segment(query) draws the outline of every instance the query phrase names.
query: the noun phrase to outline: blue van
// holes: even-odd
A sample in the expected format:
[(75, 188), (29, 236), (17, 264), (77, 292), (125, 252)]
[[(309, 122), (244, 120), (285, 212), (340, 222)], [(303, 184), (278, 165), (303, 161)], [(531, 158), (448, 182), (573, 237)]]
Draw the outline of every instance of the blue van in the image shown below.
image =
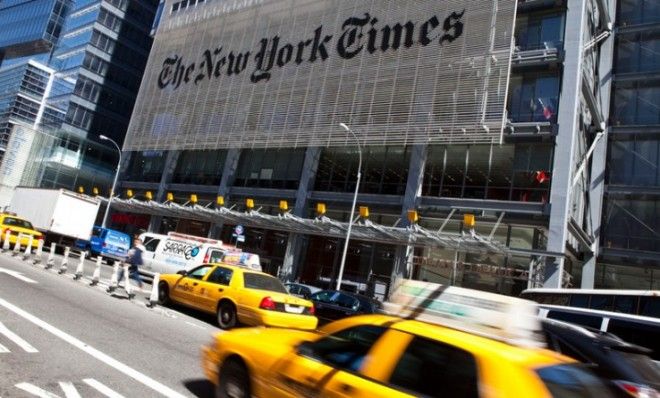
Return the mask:
[(100, 255), (108, 259), (110, 264), (114, 263), (114, 260), (123, 260), (127, 254), (131, 244), (131, 239), (129, 235), (115, 230), (94, 226), (92, 232), (91, 241), (81, 240), (76, 240), (76, 246), (82, 250), (86, 250), (93, 255)]

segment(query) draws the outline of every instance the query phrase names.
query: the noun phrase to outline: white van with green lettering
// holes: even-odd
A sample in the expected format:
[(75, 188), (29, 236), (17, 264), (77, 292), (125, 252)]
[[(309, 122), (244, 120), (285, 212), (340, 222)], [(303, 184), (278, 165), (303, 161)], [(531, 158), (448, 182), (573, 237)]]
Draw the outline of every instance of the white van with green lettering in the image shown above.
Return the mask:
[(224, 245), (222, 241), (173, 232), (166, 234), (141, 233), (139, 237), (143, 243), (145, 250), (143, 254), (143, 264), (140, 268), (141, 273), (152, 277), (156, 273), (164, 274), (176, 273), (182, 270), (188, 271), (200, 264), (221, 262), (227, 252), (236, 252), (236, 247)]

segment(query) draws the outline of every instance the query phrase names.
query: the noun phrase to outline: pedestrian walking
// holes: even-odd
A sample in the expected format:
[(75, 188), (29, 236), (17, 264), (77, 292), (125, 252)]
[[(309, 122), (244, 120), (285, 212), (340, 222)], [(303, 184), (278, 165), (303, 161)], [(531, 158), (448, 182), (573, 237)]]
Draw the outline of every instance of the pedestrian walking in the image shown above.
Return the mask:
[[(143, 264), (143, 260), (142, 255), (144, 248), (141, 241), (136, 237), (133, 242), (133, 247), (128, 251), (127, 256), (125, 261), (129, 264), (129, 279), (133, 279), (137, 282), (140, 289), (142, 289), (144, 285), (139, 273), (139, 267)], [(124, 274), (124, 268), (120, 267), (118, 279), (119, 283), (123, 280)]]

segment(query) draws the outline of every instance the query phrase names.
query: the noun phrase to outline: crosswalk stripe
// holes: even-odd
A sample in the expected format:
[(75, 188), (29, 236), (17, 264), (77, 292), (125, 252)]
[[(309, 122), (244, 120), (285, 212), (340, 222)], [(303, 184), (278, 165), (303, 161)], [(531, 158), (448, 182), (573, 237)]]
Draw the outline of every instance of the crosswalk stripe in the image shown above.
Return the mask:
[(29, 383), (20, 383), (15, 385), (18, 388), (31, 394), (41, 398), (61, 398), (56, 395), (44, 390)]
[(9, 349), (4, 346), (0, 344), (0, 353), (9, 353), (10, 351)]
[(59, 384), (64, 393), (66, 398), (82, 398), (75, 387), (72, 382), (59, 382)]
[(26, 341), (11, 331), (0, 321), (0, 334), (4, 335), (11, 340), (25, 351), (29, 353), (37, 353), (40, 352)]
[(114, 391), (105, 385), (94, 379), (83, 379), (84, 382), (104, 395), (109, 398), (126, 398), (118, 393)]

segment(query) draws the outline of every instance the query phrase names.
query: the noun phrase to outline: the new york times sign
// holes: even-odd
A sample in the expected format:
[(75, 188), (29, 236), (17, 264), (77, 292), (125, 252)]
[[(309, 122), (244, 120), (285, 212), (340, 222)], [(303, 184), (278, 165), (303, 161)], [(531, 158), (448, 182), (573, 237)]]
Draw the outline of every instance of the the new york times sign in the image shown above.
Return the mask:
[(226, 48), (220, 43), (214, 48), (205, 49), (198, 60), (189, 60), (177, 54), (165, 58), (156, 83), (161, 90), (167, 87), (175, 89), (187, 84), (198, 84), (225, 76), (232, 76), (250, 73), (249, 78), (252, 83), (268, 81), (279, 68), (295, 67), (305, 63), (322, 62), (333, 56), (351, 59), (363, 53), (371, 54), (420, 46), (442, 46), (450, 44), (463, 35), (465, 29), (463, 18), (466, 9), (451, 12), (445, 16), (431, 15), (428, 19), (421, 21), (410, 20), (392, 24), (381, 24), (378, 17), (366, 12), (362, 15), (349, 17), (342, 22), (340, 31), (336, 33), (328, 33), (322, 24), (307, 36), (294, 42), (287, 42), (277, 35), (261, 39), (257, 47), (251, 50), (245, 50)]

